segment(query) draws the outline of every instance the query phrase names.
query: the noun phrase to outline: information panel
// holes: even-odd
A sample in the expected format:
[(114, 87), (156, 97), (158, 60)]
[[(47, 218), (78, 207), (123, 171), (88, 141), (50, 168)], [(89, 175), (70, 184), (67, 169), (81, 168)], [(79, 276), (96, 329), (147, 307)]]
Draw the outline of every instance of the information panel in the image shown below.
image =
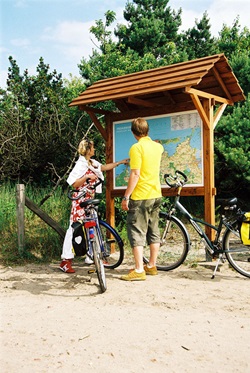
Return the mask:
[[(149, 125), (149, 136), (154, 140), (161, 143), (165, 149), (162, 157), (160, 175), (162, 186), (166, 186), (164, 179), (164, 173), (174, 173), (175, 169), (183, 172), (187, 175), (189, 182), (188, 186), (203, 186), (203, 160), (202, 137), (202, 121), (197, 111), (189, 111), (189, 112), (158, 116), (145, 117)], [(136, 141), (131, 131), (131, 120), (127, 121), (119, 121), (113, 123), (114, 139), (114, 147), (113, 151), (114, 157), (114, 161), (129, 157), (129, 149)], [(129, 166), (121, 165), (114, 169), (114, 189), (124, 189), (127, 184), (130, 171)]]

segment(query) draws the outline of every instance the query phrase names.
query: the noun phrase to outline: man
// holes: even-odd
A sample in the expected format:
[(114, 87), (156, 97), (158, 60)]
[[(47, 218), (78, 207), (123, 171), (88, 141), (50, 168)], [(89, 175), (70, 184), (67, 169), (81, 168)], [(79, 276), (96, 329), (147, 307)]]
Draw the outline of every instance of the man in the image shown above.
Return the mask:
[[(157, 275), (156, 261), (160, 245), (160, 236), (158, 224), (159, 216), (159, 209), (162, 195), (159, 175), (161, 158), (164, 149), (162, 145), (154, 141), (148, 136), (149, 128), (147, 121), (142, 118), (137, 118), (132, 121), (131, 130), (137, 141), (130, 149), (129, 153), (131, 170), (127, 188), (122, 201), (122, 209), (128, 211), (127, 218), (127, 226), (128, 238), (133, 251), (135, 262), (135, 269), (130, 271), (127, 275), (123, 275), (120, 279), (128, 281), (138, 281), (146, 279), (146, 274), (151, 275)], [(150, 245), (150, 259), (147, 265), (143, 266), (143, 248), (146, 243)]]

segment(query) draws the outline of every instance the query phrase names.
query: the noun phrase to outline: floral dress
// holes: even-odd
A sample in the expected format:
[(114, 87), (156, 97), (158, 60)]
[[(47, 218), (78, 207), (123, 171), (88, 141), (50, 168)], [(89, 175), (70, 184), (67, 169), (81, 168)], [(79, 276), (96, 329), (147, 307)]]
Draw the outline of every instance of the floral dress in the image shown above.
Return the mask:
[[(94, 198), (95, 194), (95, 190), (88, 190), (84, 197), (81, 197), (80, 199), (72, 201), (72, 205), (70, 217), (70, 222), (74, 222), (78, 220), (82, 220), (85, 216), (85, 209), (81, 207), (80, 208), (80, 203), (88, 199), (90, 199)], [(94, 184), (95, 184), (95, 180), (90, 180), (89, 184), (85, 182), (81, 187), (77, 188), (77, 189), (80, 193), (86, 186), (90, 186)], [(89, 169), (88, 169), (85, 175), (95, 175), (93, 171)], [(79, 192), (73, 193), (73, 197), (77, 197), (78, 193)]]

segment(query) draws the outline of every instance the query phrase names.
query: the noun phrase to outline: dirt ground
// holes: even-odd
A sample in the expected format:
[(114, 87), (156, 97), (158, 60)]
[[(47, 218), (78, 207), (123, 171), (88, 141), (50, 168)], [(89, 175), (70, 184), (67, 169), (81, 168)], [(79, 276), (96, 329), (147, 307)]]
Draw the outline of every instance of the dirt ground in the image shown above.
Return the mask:
[(1, 373), (27, 373), (74, 372), (117, 373), (165, 372), (172, 373), (198, 372), (207, 373), (246, 373), (250, 372), (250, 279), (245, 278), (228, 268), (226, 262), (220, 269), (215, 278), (211, 280), (212, 268), (198, 265), (195, 269), (184, 265), (171, 272), (160, 272), (158, 276), (148, 276), (144, 282), (123, 282), (118, 278), (129, 269), (128, 264), (124, 263), (116, 270), (106, 271), (108, 290), (101, 295), (95, 274), (88, 274), (89, 267), (78, 262), (75, 267), (77, 273), (68, 275), (58, 270), (58, 263), (47, 265), (30, 265), (12, 268), (0, 267), (1, 311), (0, 333), (1, 341)]

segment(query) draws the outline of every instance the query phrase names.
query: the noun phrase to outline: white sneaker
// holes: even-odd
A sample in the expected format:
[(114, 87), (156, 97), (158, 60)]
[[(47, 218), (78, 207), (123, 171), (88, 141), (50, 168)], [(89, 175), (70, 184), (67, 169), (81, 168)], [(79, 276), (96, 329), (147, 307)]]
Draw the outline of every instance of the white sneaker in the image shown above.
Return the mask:
[(88, 256), (86, 256), (85, 260), (85, 264), (89, 264), (89, 265), (94, 263), (94, 261)]

